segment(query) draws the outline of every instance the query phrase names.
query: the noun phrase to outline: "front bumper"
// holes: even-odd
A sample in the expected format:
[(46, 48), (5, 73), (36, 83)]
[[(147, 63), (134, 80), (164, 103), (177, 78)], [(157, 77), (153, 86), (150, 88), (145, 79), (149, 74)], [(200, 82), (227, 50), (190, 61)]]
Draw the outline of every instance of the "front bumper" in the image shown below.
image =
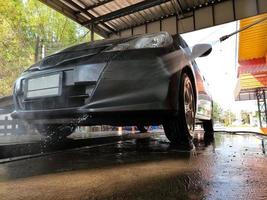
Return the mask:
[(127, 108), (130, 110), (126, 111), (125, 109), (115, 108), (107, 110), (99, 109), (70, 108), (62, 109), (49, 110), (35, 111), (15, 111), (11, 114), (12, 118), (21, 119), (31, 124), (68, 124), (73, 123), (81, 125), (98, 125), (102, 124), (115, 125), (130, 125), (144, 123), (150, 124), (153, 123), (160, 123), (164, 120), (166, 120), (176, 114), (173, 110), (165, 110), (163, 109), (153, 110), (150, 108), (160, 108), (160, 104), (156, 104), (152, 104), (140, 105), (139, 110), (136, 105), (135, 108)]
[[(90, 59), (75, 62), (76, 67), (71, 63), (54, 68), (50, 68), (39, 72), (28, 73), (21, 78), (27, 79), (33, 76), (39, 76), (47, 73), (51, 73), (56, 71), (63, 72), (62, 94), (61, 97), (36, 99), (29, 101), (22, 95), (20, 96), (15, 93), (14, 97), (16, 109), (11, 117), (32, 121), (42, 120), (53, 121), (50, 119), (77, 119), (85, 114), (92, 116), (103, 116), (101, 118), (117, 116), (126, 116), (140, 117), (140, 112), (145, 116), (147, 112), (162, 113), (173, 110), (168, 96), (169, 92), (170, 78), (163, 60), (161, 59), (161, 55), (164, 55), (164, 50), (157, 49), (156, 52), (150, 51), (131, 51), (122, 53), (120, 52), (109, 56), (98, 55)], [(97, 69), (98, 67), (102, 69), (97, 78), (94, 76), (88, 79), (83, 74), (90, 74), (90, 69)]]

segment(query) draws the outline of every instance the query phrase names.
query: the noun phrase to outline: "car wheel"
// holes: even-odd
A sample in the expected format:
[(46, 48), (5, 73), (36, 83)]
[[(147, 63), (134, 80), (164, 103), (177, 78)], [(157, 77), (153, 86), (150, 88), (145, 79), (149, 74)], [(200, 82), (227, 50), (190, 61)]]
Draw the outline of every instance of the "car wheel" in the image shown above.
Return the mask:
[(57, 125), (52, 124), (54, 125), (46, 125), (36, 126), (36, 128), (40, 134), (41, 135), (47, 138), (58, 139), (63, 139), (70, 135), (75, 131), (76, 127), (75, 125), (61, 125), (55, 124)]
[(204, 120), (203, 123), (203, 128), (205, 132), (204, 135), (205, 139), (213, 139), (214, 137), (213, 121), (213, 119), (209, 120)]
[(192, 83), (189, 77), (186, 73), (184, 73), (181, 78), (180, 90), (179, 95), (179, 112), (177, 117), (168, 121), (163, 124), (165, 133), (167, 138), (169, 139), (171, 143), (176, 144), (190, 146), (192, 145), (192, 140), (194, 131), (195, 121), (195, 113), (196, 108), (195, 103), (195, 97)]

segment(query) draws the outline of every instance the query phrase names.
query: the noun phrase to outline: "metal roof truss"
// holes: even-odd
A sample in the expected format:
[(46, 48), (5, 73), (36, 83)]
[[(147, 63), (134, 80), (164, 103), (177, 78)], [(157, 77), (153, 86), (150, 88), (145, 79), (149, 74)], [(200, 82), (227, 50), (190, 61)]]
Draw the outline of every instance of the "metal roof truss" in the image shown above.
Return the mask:
[(189, 32), (237, 20), (267, 12), (267, 0), (39, 0), (42, 2), (72, 19), (80, 24), (93, 30), (104, 37), (116, 37), (133, 35), (137, 34), (150, 33), (162, 31), (167, 31), (172, 34)]

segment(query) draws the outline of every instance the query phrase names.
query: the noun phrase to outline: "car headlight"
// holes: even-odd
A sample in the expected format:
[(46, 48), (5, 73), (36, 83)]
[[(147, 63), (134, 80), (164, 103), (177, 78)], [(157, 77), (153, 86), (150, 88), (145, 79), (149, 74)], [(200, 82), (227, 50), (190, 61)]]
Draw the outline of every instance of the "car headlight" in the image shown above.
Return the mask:
[(166, 47), (172, 44), (173, 40), (169, 33), (165, 32), (160, 32), (160, 33), (144, 35), (145, 36), (138, 37), (124, 43), (122, 43), (118, 44), (108, 51), (118, 51), (132, 49), (152, 48)]

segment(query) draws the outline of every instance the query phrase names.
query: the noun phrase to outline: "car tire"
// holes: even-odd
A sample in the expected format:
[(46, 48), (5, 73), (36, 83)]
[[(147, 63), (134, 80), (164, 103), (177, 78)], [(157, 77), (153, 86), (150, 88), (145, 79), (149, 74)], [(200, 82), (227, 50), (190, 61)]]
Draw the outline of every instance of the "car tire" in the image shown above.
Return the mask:
[(205, 139), (213, 139), (214, 137), (213, 121), (213, 119), (209, 120), (204, 120), (203, 123), (203, 128), (205, 133), (204, 134)]
[(178, 115), (174, 118), (171, 119), (163, 123), (163, 125), (166, 137), (168, 138), (171, 143), (176, 145), (192, 147), (192, 140), (194, 131), (195, 121), (196, 106), (195, 101), (195, 96), (193, 87), (192, 82), (189, 76), (185, 73), (181, 75), (181, 82), (180, 86), (179, 95)]
[(54, 125), (46, 125), (36, 126), (36, 128), (40, 134), (41, 135), (47, 138), (56, 139), (63, 139), (70, 135), (75, 131), (76, 127), (75, 125), (61, 125), (55, 124), (57, 125), (52, 124)]

